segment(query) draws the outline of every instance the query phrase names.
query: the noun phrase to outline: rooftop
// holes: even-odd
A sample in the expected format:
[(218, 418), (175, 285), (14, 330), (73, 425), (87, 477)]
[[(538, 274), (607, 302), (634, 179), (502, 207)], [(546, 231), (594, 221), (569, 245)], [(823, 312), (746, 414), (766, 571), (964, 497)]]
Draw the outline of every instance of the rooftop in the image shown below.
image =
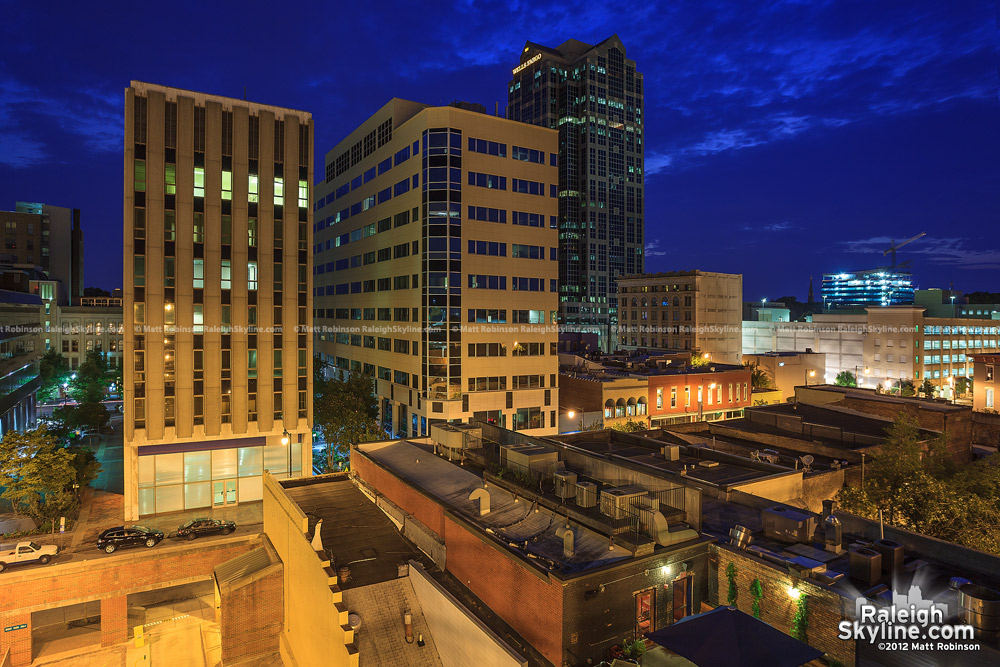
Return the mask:
[(350, 568), (350, 578), (340, 588), (349, 589), (383, 582), (398, 578), (398, 563), (414, 560), (429, 565), (425, 556), (402, 536), (390, 519), (344, 475), (309, 477), (282, 483), (287, 494), (308, 517), (311, 530), (319, 520), (323, 521), (320, 532), (323, 546), (331, 556), (331, 564), (335, 568), (346, 565)]
[(542, 507), (535, 511), (524, 496), (516, 500), (513, 493), (495, 484), (488, 484), (490, 511), (481, 516), (479, 502), (470, 499), (471, 492), (484, 487), (483, 477), (433, 454), (427, 447), (405, 440), (360, 444), (360, 452), (434, 498), (469, 523), (494, 536), (513, 551), (542, 567), (563, 574), (570, 574), (623, 560), (632, 555), (623, 549), (609, 550), (609, 538), (578, 524), (573, 525), (574, 549), (572, 557), (564, 555), (564, 539), (555, 532), (565, 524), (566, 519)]
[(922, 410), (928, 410), (942, 412), (960, 412), (969, 410), (967, 406), (954, 404), (946, 399), (916, 397), (905, 397), (876, 391), (875, 389), (824, 384), (796, 387), (797, 399), (800, 404), (810, 401), (808, 394), (812, 392), (823, 392), (833, 394), (839, 394), (843, 397), (903, 405), (915, 406)]

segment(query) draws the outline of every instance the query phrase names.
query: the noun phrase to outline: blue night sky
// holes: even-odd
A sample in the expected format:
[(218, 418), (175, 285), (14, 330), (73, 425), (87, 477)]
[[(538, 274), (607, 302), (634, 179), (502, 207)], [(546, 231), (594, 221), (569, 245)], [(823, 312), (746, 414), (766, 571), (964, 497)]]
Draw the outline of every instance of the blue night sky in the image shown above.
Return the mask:
[(12, 210), (17, 199), (81, 208), (86, 240), (86, 284), (112, 288), (121, 286), (123, 91), (131, 78), (218, 94), (262, 102), (312, 111), (316, 124), (316, 147), (319, 157), (393, 95), (436, 105), (460, 99), (504, 106), (509, 75), (526, 40), (555, 46), (572, 37), (592, 44), (617, 32), (645, 78), (647, 270), (699, 269), (743, 273), (746, 300), (793, 294), (804, 300), (810, 275), (831, 271), (878, 267), (884, 246), (925, 231), (928, 235), (899, 252), (899, 260), (912, 260), (918, 286), (1000, 291), (1000, 134), (995, 3), (963, 0), (729, 3), (710, 0), (654, 4), (579, 2), (326, 2), (307, 10), (304, 3), (152, 3), (150, 11), (129, 3), (35, 3), (3, 0), (4, 38), (0, 42), (0, 208)]

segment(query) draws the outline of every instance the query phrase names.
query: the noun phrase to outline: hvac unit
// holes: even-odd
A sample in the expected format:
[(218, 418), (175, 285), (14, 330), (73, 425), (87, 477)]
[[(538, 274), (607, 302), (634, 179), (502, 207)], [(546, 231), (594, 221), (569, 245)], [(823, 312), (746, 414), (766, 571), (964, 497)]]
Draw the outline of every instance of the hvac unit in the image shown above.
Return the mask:
[(902, 573), (904, 562), (904, 549), (903, 545), (892, 540), (884, 539), (880, 539), (873, 542), (872, 549), (881, 554), (881, 561), (882, 573), (890, 577), (889, 581), (891, 584), (894, 573)]
[(588, 508), (594, 508), (597, 504), (597, 486), (595, 482), (579, 481), (576, 485), (576, 504), (581, 507)]
[(647, 495), (646, 490), (638, 486), (626, 486), (603, 490), (600, 497), (600, 505), (601, 513), (615, 519), (620, 519), (625, 518), (629, 513), (626, 509), (639, 501), (637, 500)]
[(765, 536), (774, 539), (786, 542), (808, 543), (811, 539), (815, 526), (815, 517), (809, 513), (781, 506), (776, 506), (762, 511), (761, 515)]
[(555, 495), (563, 500), (576, 497), (577, 492), (577, 473), (568, 471), (557, 471), (553, 473)]
[(668, 445), (661, 448), (661, 452), (664, 456), (667, 461), (679, 461), (680, 457), (680, 445)]
[(880, 581), (882, 572), (882, 555), (875, 550), (862, 547), (849, 550), (849, 564), (850, 578), (858, 581), (867, 586), (872, 586)]

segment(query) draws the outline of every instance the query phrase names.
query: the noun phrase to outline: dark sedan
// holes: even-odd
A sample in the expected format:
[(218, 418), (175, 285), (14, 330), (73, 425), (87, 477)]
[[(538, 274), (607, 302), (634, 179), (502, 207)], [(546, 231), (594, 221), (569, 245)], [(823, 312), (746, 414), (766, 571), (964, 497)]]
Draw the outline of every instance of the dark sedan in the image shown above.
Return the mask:
[(207, 518), (197, 518), (184, 523), (176, 532), (176, 537), (191, 540), (203, 535), (216, 534), (226, 535), (232, 532), (236, 529), (236, 524), (232, 521)]
[(120, 548), (139, 546), (153, 547), (164, 538), (164, 533), (157, 529), (151, 529), (139, 525), (128, 527), (117, 527), (107, 529), (100, 534), (97, 541), (97, 547), (109, 554)]

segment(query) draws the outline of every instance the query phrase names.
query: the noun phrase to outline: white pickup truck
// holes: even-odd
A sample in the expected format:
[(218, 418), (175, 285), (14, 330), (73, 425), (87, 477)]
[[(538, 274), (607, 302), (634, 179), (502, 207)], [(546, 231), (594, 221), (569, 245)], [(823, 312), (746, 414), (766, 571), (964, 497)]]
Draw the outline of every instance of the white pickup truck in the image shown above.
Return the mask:
[(33, 542), (24, 541), (14, 545), (0, 545), (0, 573), (10, 566), (34, 562), (38, 562), (44, 565), (49, 563), (58, 552), (58, 545), (39, 545)]

